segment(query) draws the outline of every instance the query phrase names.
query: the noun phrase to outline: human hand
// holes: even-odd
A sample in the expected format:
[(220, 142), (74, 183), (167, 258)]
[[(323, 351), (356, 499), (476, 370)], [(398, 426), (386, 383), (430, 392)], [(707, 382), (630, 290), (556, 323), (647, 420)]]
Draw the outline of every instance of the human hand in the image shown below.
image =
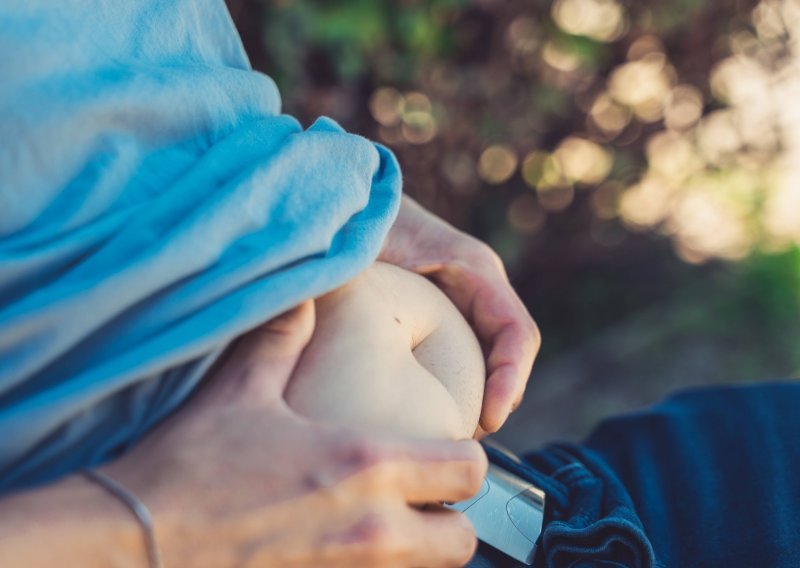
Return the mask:
[(109, 474), (135, 491), (152, 510), (166, 566), (292, 566), (455, 566), (467, 563), (476, 545), (473, 528), (462, 514), (445, 510), (420, 510), (410, 505), (467, 499), (479, 490), (487, 467), (486, 458), (477, 442), (414, 442), (380, 439), (342, 428), (317, 424), (294, 413), (283, 401), (282, 393), (314, 326), (313, 303), (309, 302), (243, 337), (210, 376), (198, 396), (121, 459), (106, 468)]
[(521, 401), (534, 359), (540, 346), (540, 336), (537, 326), (510, 284), (501, 260), (487, 245), (453, 227), (404, 196), (398, 217), (388, 235), (379, 259), (428, 276), (444, 291), (472, 325), (487, 354), (487, 377), (480, 426), (486, 432), (496, 432)]

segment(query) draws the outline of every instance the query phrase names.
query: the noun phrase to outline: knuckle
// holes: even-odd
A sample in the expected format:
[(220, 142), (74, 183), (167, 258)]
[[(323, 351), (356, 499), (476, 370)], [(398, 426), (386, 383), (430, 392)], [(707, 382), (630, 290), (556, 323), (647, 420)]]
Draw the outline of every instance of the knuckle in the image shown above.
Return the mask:
[(487, 244), (476, 239), (475, 251), (477, 256), (483, 260), (499, 268), (503, 268), (503, 262), (499, 255)]
[(396, 555), (392, 551), (392, 544), (395, 539), (396, 531), (393, 527), (390, 516), (384, 511), (377, 509), (373, 509), (364, 512), (362, 516), (335, 539), (335, 546), (346, 548), (348, 557), (357, 562), (355, 565), (373, 566), (377, 567), (390, 566)]
[(353, 540), (360, 544), (367, 556), (371, 557), (376, 561), (384, 561), (396, 557), (402, 548), (402, 536), (389, 515), (382, 511), (372, 511), (363, 517), (354, 528), (352, 536)]
[(359, 536), (361, 541), (368, 544), (372, 548), (380, 550), (384, 549), (391, 539), (391, 532), (390, 524), (386, 516), (381, 512), (375, 511), (368, 514), (359, 522), (358, 529)]
[(541, 347), (542, 339), (541, 333), (539, 327), (529, 314), (518, 323), (522, 333), (523, 347), (526, 351), (531, 353), (535, 357)]
[(534, 319), (530, 316), (525, 318), (524, 325), (526, 330), (531, 338), (535, 340), (541, 336), (539, 328)]
[(534, 346), (538, 348), (541, 343), (541, 332), (538, 326), (534, 320), (529, 317), (526, 322), (526, 328), (529, 336)]
[(324, 465), (306, 473), (302, 478), (302, 485), (307, 491), (312, 492), (333, 494), (337, 494), (337, 486), (343, 477), (333, 468), (328, 465)]
[(362, 438), (358, 438), (340, 446), (337, 450), (336, 459), (341, 467), (351, 473), (358, 473), (371, 468), (382, 461), (384, 452), (379, 445), (370, 440)]

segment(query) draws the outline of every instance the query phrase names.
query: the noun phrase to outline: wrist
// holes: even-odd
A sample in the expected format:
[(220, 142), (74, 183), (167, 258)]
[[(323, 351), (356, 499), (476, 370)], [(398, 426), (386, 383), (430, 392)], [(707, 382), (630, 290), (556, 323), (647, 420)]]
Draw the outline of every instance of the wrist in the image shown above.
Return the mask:
[(126, 456), (96, 470), (120, 485), (131, 494), (143, 505), (149, 515), (150, 529), (143, 525), (131, 508), (107, 491), (108, 499), (117, 501), (120, 508), (127, 513), (129, 519), (138, 530), (140, 548), (144, 549), (143, 558), (147, 559), (150, 545), (147, 540), (152, 539), (153, 543), (160, 553), (164, 565), (169, 566), (177, 565), (173, 556), (171, 544), (177, 541), (173, 536), (178, 525), (174, 514), (179, 508), (170, 503), (170, 493), (164, 486), (164, 481), (157, 468), (141, 467), (139, 460), (131, 460)]
[[(148, 560), (146, 541), (140, 525), (136, 518), (125, 504), (98, 484), (85, 477), (76, 474), (70, 478), (61, 489), (72, 500), (95, 504), (85, 517), (81, 516), (80, 523), (88, 522), (89, 530), (82, 531), (87, 552), (98, 558), (107, 558), (109, 563), (113, 562), (120, 566), (142, 567), (148, 565)], [(74, 537), (67, 540), (67, 544), (75, 542)], [(102, 538), (96, 537), (104, 534)]]
[[(75, 475), (48, 486), (7, 496), (0, 504), (0, 566), (48, 567), (57, 565), (91, 567), (109, 565), (140, 568), (146, 564), (146, 557), (139, 528), (134, 518), (119, 504), (87, 480)], [(47, 540), (47, 546), (42, 545), (43, 534)]]

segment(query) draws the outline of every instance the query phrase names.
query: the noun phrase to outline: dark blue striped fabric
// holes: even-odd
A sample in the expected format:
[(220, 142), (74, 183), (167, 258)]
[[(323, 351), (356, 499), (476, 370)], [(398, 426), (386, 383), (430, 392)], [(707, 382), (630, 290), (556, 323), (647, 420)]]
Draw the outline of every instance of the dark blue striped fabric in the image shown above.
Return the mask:
[[(560, 568), (732, 567), (751, 568), (795, 568), (800, 564), (800, 382), (779, 382), (684, 391), (649, 409), (604, 421), (582, 445), (552, 445), (528, 456), (522, 465), (488, 447), (489, 459), (542, 487), (548, 494), (548, 505), (536, 566)], [(520, 565), (483, 545), (470, 567)]]

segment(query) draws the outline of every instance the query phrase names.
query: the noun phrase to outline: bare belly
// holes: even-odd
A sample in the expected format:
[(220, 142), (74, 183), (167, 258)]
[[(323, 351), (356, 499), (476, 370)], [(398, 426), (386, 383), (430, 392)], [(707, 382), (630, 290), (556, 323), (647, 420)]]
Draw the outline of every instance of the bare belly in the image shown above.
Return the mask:
[(313, 418), (367, 430), (413, 437), (438, 438), (466, 438), (472, 436), (477, 426), (482, 401), (485, 370), (480, 347), (468, 324), (448, 299), (431, 283), (422, 277), (390, 265), (378, 263), (345, 286), (317, 300), (317, 325), (311, 342), (305, 351), (286, 392), (287, 402), (300, 413)]

